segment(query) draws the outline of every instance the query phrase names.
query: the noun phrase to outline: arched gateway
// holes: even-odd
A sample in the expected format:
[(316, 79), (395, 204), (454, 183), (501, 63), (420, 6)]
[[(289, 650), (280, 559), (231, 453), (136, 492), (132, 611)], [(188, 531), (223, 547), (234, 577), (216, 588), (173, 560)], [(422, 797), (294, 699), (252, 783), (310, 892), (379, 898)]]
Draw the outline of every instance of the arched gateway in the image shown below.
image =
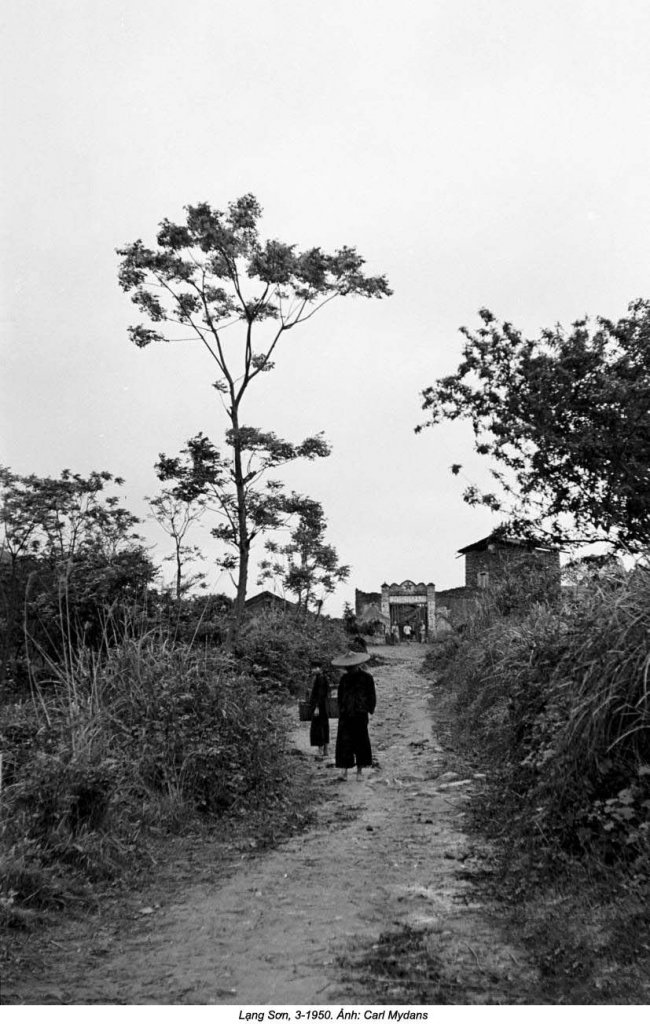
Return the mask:
[(423, 623), (428, 634), (434, 635), (436, 628), (436, 610), (435, 587), (434, 583), (415, 583), (410, 580), (406, 580), (401, 583), (383, 584), (381, 588), (381, 612), (390, 619), (391, 626), (397, 624), (400, 628), (400, 634), (403, 626), (407, 624), (411, 626), (416, 636)]

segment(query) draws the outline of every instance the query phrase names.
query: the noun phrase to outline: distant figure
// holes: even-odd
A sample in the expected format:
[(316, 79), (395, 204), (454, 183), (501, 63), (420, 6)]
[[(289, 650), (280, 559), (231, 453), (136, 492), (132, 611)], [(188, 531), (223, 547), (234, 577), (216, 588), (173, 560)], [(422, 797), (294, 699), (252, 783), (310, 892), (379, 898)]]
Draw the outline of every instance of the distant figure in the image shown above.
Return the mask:
[(312, 674), (312, 687), (310, 699), (312, 714), (310, 728), (310, 745), (318, 748), (318, 757), (323, 758), (327, 756), (329, 741), (329, 719), (328, 710), (329, 682), (321, 661), (314, 661), (311, 666)]
[(411, 627), (407, 622), (403, 628), (404, 637), (407, 642), (410, 641), (412, 632)]
[(426, 627), (424, 623), (421, 623), (419, 629), (419, 637), (420, 643), (425, 643), (426, 639)]
[(394, 623), (391, 627), (392, 644), (398, 644), (400, 640), (399, 627), (397, 623)]
[(351, 652), (332, 660), (332, 666), (346, 669), (339, 682), (338, 691), (339, 720), (336, 744), (335, 761), (336, 767), (342, 769), (341, 781), (347, 780), (347, 771), (356, 764), (357, 772), (357, 781), (361, 779), (363, 767), (372, 767), (372, 752), (368, 732), (368, 717), (374, 712), (376, 704), (376, 691), (373, 677), (362, 665), (370, 659), (367, 654)]
[(360, 633), (356, 633), (353, 637), (350, 642), (350, 650), (361, 653), (367, 653), (367, 644), (365, 640)]

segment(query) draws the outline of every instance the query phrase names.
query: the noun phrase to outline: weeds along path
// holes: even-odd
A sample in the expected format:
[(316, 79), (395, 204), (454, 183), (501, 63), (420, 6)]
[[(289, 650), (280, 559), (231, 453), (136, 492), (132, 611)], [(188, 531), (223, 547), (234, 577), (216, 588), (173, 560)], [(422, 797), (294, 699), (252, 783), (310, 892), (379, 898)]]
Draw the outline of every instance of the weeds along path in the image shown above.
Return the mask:
[[(361, 951), (370, 949), (382, 933), (405, 927), (424, 928), (443, 972), (456, 984), (455, 1002), (509, 1001), (518, 970), (525, 988), (525, 969), (478, 906), (471, 904), (471, 882), (461, 877), (468, 844), (458, 824), (469, 782), (445, 774), (429, 701), (429, 683), (418, 671), (424, 649), (417, 644), (375, 649), (384, 662), (373, 670), (379, 701), (369, 729), (378, 766), (361, 780), (338, 781), (338, 771), (321, 762), (316, 769), (324, 784), (316, 789), (324, 794), (313, 828), (282, 843), (279, 847), (240, 864), (222, 881), (189, 884), (170, 904), (152, 908), (97, 957), (66, 955), (66, 972), (53, 996), (51, 970), (6, 992), (5, 1001), (34, 1002), (156, 1004), (318, 1004), (373, 1001), (372, 983), (354, 963)], [(304, 756), (296, 756), (296, 770), (305, 770), (306, 758), (313, 758), (306, 725), (296, 726), (295, 741)], [(384, 992), (399, 1002), (418, 1002), (416, 980), (413, 987)], [(345, 969), (339, 963), (340, 956), (352, 957)]]

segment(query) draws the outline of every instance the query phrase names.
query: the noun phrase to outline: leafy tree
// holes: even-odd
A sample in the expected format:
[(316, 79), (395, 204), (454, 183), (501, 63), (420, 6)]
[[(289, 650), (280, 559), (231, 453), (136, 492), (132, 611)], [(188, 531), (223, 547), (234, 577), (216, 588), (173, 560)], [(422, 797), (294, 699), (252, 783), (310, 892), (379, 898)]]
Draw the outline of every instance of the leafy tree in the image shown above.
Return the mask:
[[(175, 482), (169, 493), (177, 500), (188, 503), (200, 501), (222, 520), (211, 531), (212, 536), (224, 543), (227, 552), (217, 559), (217, 565), (230, 572), (239, 567), (245, 566), (247, 572), (251, 546), (257, 537), (286, 525), (290, 517), (300, 512), (302, 499), (295, 495), (287, 496), (280, 481), (268, 478), (267, 474), (299, 458), (313, 459), (329, 455), (329, 447), (320, 434), (306, 439), (301, 444), (295, 445), (280, 439), (273, 432), (263, 432), (254, 428), (242, 428), (238, 434), (239, 453), (245, 470), (242, 487), (238, 487), (233, 431), (226, 432), (226, 444), (234, 453), (224, 455), (201, 433), (190, 439), (179, 457), (171, 457), (161, 454), (156, 467), (160, 480)], [(245, 503), (245, 516), (241, 516), (240, 501)], [(241, 612), (236, 611), (237, 623), (241, 617)]]
[[(476, 453), (490, 457), (496, 489), (487, 493), (472, 485), (464, 492), (464, 500), (506, 513), (509, 527), (521, 534), (545, 535), (556, 542), (608, 541), (614, 547), (633, 551), (645, 548), (650, 540), (650, 303), (639, 299), (628, 307), (628, 315), (616, 322), (600, 317), (593, 323), (586, 319), (575, 322), (568, 333), (560, 325), (530, 340), (509, 323), (499, 323), (489, 310), (480, 310), (482, 325), (478, 330), (461, 329), (466, 341), (458, 370), (425, 389), (423, 406), (431, 418), (416, 430), (448, 420), (468, 420), (473, 428)], [(451, 472), (458, 473), (462, 466), (454, 465)]]
[[(249, 520), (262, 514), (257, 507), (251, 508), (247, 485), (246, 455), (251, 451), (256, 429), (242, 423), (242, 401), (254, 379), (272, 369), (274, 352), (282, 336), (313, 317), (318, 310), (338, 296), (356, 295), (379, 298), (391, 294), (385, 276), (370, 277), (363, 274), (364, 261), (354, 248), (344, 247), (329, 255), (317, 247), (301, 251), (294, 245), (274, 240), (260, 241), (258, 225), (262, 210), (256, 198), (248, 193), (230, 204), (225, 212), (211, 208), (207, 203), (186, 207), (186, 223), (175, 224), (165, 219), (160, 225), (155, 249), (147, 247), (139, 240), (117, 251), (122, 258), (118, 282), (148, 320), (129, 329), (131, 339), (139, 348), (168, 338), (160, 331), (163, 324), (184, 339), (188, 333), (204, 346), (218, 372), (213, 385), (222, 398), (230, 425), (228, 443), (232, 450), (232, 465), (235, 500), (231, 508), (237, 539), (237, 599), (234, 607), (237, 626), (241, 621), (246, 593), (250, 529)], [(236, 344), (227, 332), (239, 325), (241, 340)]]
[(87, 478), (64, 469), (59, 478), (17, 475), (5, 468), (0, 473), (0, 486), (2, 490), (2, 548), (13, 560), (30, 551), (60, 562), (64, 566), (72, 560), (79, 548), (92, 542), (98, 543), (108, 552), (113, 552), (126, 538), (139, 539), (132, 532), (139, 520), (121, 505), (119, 496), (103, 494), (107, 485), (121, 486), (125, 481), (105, 471), (93, 471)]
[(359, 633), (356, 614), (349, 602), (344, 603), (343, 616), (343, 622), (346, 633), (350, 635), (355, 635)]
[(9, 667), (20, 667), (25, 636), (29, 635), (40, 652), (56, 660), (80, 641), (99, 644), (109, 611), (133, 602), (152, 581), (156, 571), (134, 530), (139, 520), (120, 504), (119, 496), (105, 493), (107, 486), (120, 486), (124, 481), (106, 472), (93, 472), (87, 477), (64, 470), (59, 478), (18, 475), (5, 468), (0, 475), (2, 535), (0, 541), (0, 590), (3, 625), (0, 676), (3, 680)]
[(160, 494), (149, 500), (152, 516), (174, 543), (174, 551), (172, 555), (166, 556), (165, 561), (173, 561), (175, 565), (175, 581), (174, 588), (177, 605), (181, 600), (183, 594), (188, 592), (193, 586), (205, 580), (205, 573), (197, 572), (184, 576), (187, 565), (203, 557), (198, 546), (185, 543), (185, 538), (191, 526), (200, 520), (205, 508), (202, 498), (183, 500), (170, 489), (163, 489)]
[(274, 577), (279, 578), (286, 590), (296, 596), (298, 603), (298, 614), (308, 611), (312, 602), (319, 611), (323, 601), (320, 595), (332, 593), (338, 583), (349, 578), (350, 566), (339, 564), (336, 549), (325, 542), (326, 522), (322, 506), (318, 501), (294, 495), (287, 505), (287, 511), (295, 513), (297, 520), (288, 543), (283, 546), (272, 540), (267, 541), (266, 550), (273, 557), (260, 562), (260, 581)]

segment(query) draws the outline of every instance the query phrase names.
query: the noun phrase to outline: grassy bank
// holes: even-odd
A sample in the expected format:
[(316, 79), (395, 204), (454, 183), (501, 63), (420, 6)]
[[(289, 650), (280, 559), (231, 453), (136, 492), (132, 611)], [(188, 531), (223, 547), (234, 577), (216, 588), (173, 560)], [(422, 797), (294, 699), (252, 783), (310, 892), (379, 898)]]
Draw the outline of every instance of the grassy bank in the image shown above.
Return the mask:
[(24, 926), (60, 909), (90, 902), (102, 888), (131, 876), (147, 864), (151, 848), (159, 849), (166, 836), (220, 833), (245, 819), (256, 833), (255, 844), (269, 844), (285, 831), (302, 826), (305, 796), (296, 780), (295, 759), (287, 746), (288, 724), (287, 706), (306, 684), (310, 658), (318, 654), (329, 656), (342, 644), (337, 626), (326, 622), (301, 625), (285, 616), (268, 617), (247, 624), (234, 655), (225, 655), (221, 649), (176, 642), (158, 631), (123, 638), (107, 651), (71, 650), (63, 663), (53, 665), (20, 700), (15, 695), (0, 708), (0, 737), (4, 773), (0, 812), (0, 922), (6, 927)]
[(486, 774), (486, 784), (474, 798), (470, 814), (473, 829), (492, 840), (497, 860), (485, 886), (486, 897), (508, 907), (508, 925), (528, 950), (540, 978), (530, 993), (530, 1001), (590, 1003), (647, 1002), (650, 919), (648, 904), (650, 869), (650, 698), (648, 680), (650, 665), (650, 573), (645, 565), (630, 572), (615, 568), (604, 574), (585, 576), (560, 595), (539, 595), (529, 581), (520, 581), (519, 593), (509, 580), (509, 601), (504, 615), (503, 588), (485, 601), (464, 636), (433, 651), (429, 661), (438, 689), (452, 708), (452, 740), (460, 756)]

